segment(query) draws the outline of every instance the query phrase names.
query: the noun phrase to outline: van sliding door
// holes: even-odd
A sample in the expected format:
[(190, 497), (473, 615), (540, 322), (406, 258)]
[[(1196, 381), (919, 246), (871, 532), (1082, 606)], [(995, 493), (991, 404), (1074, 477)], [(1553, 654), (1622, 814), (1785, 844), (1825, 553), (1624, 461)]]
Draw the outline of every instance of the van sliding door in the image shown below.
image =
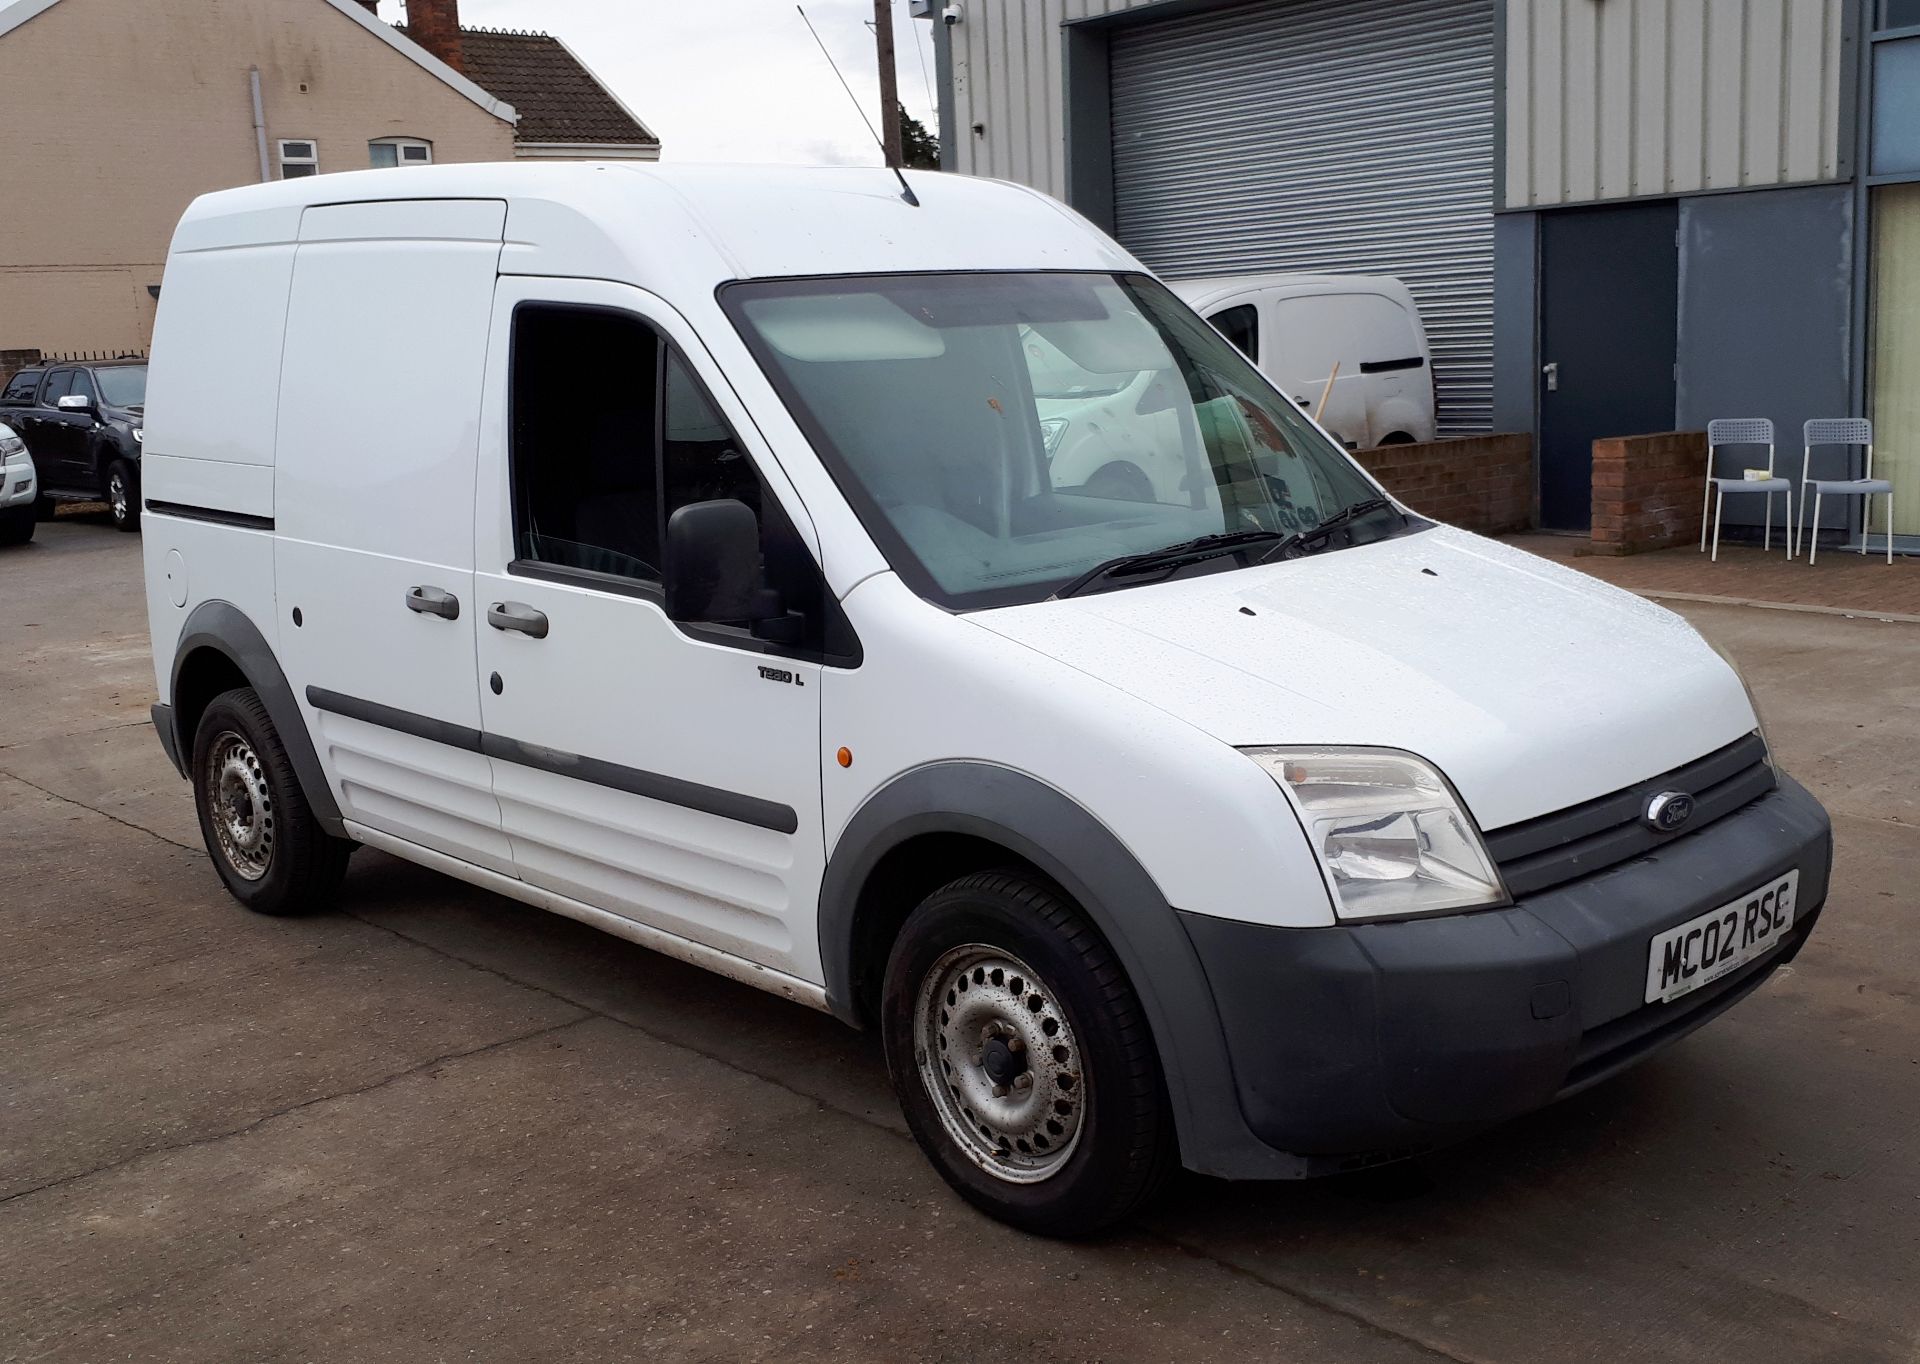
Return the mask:
[(305, 210), (296, 254), (282, 368), (274, 494), (278, 650), (343, 813), (359, 826), (511, 875), (513, 869), (479, 736), (476, 624), (486, 613), (475, 597), (472, 522), (478, 430), (492, 302), (505, 220), (505, 203), (482, 200), (424, 200), (320, 206)]

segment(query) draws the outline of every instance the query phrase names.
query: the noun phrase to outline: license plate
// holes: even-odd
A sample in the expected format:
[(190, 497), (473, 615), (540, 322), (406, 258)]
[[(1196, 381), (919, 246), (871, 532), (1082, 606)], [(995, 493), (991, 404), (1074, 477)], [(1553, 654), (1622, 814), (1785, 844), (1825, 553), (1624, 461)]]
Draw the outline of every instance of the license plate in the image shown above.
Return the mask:
[(1727, 975), (1776, 947), (1792, 924), (1799, 872), (1796, 868), (1717, 909), (1655, 936), (1650, 947), (1645, 997), (1647, 1003), (1671, 1001)]

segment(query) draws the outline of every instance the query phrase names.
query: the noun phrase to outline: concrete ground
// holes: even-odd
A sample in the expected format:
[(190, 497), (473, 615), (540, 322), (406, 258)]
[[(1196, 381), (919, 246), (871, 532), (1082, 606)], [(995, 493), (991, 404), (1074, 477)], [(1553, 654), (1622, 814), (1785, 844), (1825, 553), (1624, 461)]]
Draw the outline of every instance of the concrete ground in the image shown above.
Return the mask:
[(1079, 1245), (1035, 1241), (980, 1218), (947, 1192), (901, 1130), (873, 1042), (818, 1015), (380, 855), (356, 856), (343, 913), (292, 923), (247, 916), (227, 898), (202, 854), (188, 798), (145, 723), (151, 688), (136, 538), (66, 515), (28, 548), (0, 555), (0, 1360), (742, 1360), (1824, 1361), (1920, 1361), (1920, 796), (1920, 626), (1727, 607), (1689, 607), (1689, 616), (1752, 671), (1780, 756), (1835, 812), (1838, 878), (1819, 933), (1797, 962), (1725, 1018), (1623, 1078), (1418, 1164), (1338, 1182), (1240, 1187), (1184, 1175), (1144, 1220), (1116, 1235)]

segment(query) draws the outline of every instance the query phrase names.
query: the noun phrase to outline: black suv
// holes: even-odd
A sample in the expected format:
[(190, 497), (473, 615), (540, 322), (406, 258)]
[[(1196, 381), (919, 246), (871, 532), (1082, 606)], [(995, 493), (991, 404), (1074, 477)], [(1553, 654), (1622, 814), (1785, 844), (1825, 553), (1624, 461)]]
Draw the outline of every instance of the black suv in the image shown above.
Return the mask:
[(35, 466), (43, 512), (57, 500), (105, 500), (119, 529), (136, 530), (139, 518), (139, 476), (147, 366), (142, 360), (40, 366), (17, 372), (0, 393), (0, 422), (12, 428), (25, 441)]

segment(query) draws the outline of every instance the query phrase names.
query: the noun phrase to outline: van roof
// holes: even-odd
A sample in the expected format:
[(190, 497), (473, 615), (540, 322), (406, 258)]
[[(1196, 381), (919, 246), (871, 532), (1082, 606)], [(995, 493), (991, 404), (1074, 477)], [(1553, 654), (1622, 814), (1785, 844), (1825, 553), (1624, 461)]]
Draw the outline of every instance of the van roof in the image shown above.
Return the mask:
[(1170, 288), (1197, 310), (1234, 295), (1257, 292), (1276, 294), (1315, 294), (1331, 292), (1367, 292), (1383, 294), (1412, 307), (1410, 292), (1402, 281), (1392, 276), (1324, 273), (1255, 273), (1239, 275), (1168, 280)]
[(907, 172), (920, 207), (907, 204), (893, 175), (882, 168), (690, 165), (630, 163), (478, 163), (329, 174), (215, 192), (194, 201), (175, 232), (174, 253), (299, 241), (301, 216), (311, 207), (367, 202), (448, 199), (506, 200), (508, 207), (501, 272), (615, 278), (658, 290), (670, 283), (707, 292), (726, 280), (754, 277), (959, 270), (1140, 270), (1140, 264), (1066, 206), (1024, 186), (939, 173)]

